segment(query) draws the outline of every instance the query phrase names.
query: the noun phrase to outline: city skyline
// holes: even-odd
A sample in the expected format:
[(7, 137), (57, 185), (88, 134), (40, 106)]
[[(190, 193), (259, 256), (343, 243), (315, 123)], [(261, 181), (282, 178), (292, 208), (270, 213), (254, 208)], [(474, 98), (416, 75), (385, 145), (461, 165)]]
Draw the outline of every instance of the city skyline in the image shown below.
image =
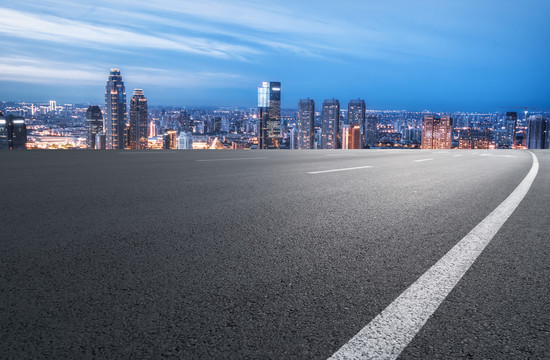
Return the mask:
[[(43, 2), (7, 0), (0, 8), (4, 21), (0, 28), (4, 47), (9, 55), (0, 60), (0, 98), (6, 100), (48, 101), (44, 94), (61, 102), (94, 104), (102, 102), (95, 89), (102, 86), (105, 71), (112, 67), (120, 68), (129, 89), (142, 88), (146, 91), (149, 105), (228, 106), (254, 106), (254, 88), (259, 81), (281, 81), (285, 87), (285, 95), (281, 100), (282, 108), (295, 108), (299, 99), (308, 97), (317, 100), (338, 97), (343, 104), (355, 98), (367, 99), (368, 108), (443, 112), (460, 110), (486, 112), (501, 108), (525, 106), (550, 109), (550, 93), (546, 85), (550, 80), (550, 72), (544, 60), (549, 51), (545, 39), (548, 27), (545, 17), (550, 5), (542, 1), (531, 1), (505, 6), (498, 2), (443, 4), (423, 0), (412, 4), (400, 0), (385, 4), (346, 2), (339, 7), (326, 3), (307, 4), (282, 1), (276, 6), (250, 2), (225, 3), (221, 1), (192, 4), (166, 0), (154, 3), (119, 1), (72, 4), (57, 0)], [(269, 19), (270, 26), (265, 26), (263, 19)]]

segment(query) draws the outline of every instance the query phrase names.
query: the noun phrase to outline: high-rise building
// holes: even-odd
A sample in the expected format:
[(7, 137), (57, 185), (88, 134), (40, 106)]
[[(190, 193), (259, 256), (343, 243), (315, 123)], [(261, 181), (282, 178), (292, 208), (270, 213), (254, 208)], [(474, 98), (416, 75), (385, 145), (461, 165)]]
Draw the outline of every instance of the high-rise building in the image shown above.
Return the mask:
[(56, 101), (54, 100), (50, 100), (49, 103), (50, 104), (49, 107), (49, 111), (51, 112), (55, 112), (57, 109)]
[(368, 148), (376, 147), (378, 143), (378, 117), (375, 115), (370, 115), (366, 118), (365, 131), (365, 147)]
[(106, 137), (104, 133), (103, 132), (99, 132), (101, 133), (96, 134), (95, 139), (95, 146), (94, 148), (98, 150), (105, 150), (106, 148)]
[(86, 122), (87, 144), (89, 149), (96, 149), (95, 143), (97, 134), (103, 132), (103, 116), (100, 108), (96, 105), (92, 105), (88, 107), (86, 114)]
[(508, 112), (506, 113), (505, 124), (506, 134), (505, 143), (505, 147), (510, 149), (514, 147), (516, 138), (517, 118), (517, 112)]
[(298, 107), (297, 136), (298, 136), (297, 147), (299, 149), (314, 149), (314, 129), (315, 107), (314, 100), (310, 99), (300, 99)]
[(178, 139), (178, 149), (193, 149), (193, 137), (191, 132), (186, 131), (182, 131), (179, 136)]
[(487, 133), (481, 132), (483, 131), (469, 129), (465, 131), (460, 132), (458, 143), (458, 149), (489, 149), (490, 142)]
[[(7, 131), (8, 147), (10, 149), (26, 149), (27, 139), (27, 130), (24, 118), (20, 116), (16, 116), (9, 114), (4, 119), (5, 123), (5, 127)], [(1, 133), (5, 131), (0, 130)]]
[(360, 126), (360, 141), (361, 145), (360, 148), (363, 148), (365, 143), (366, 137), (366, 129), (365, 125), (366, 115), (366, 108), (365, 101), (360, 99), (356, 99), (354, 100), (350, 100), (348, 104), (348, 123), (354, 125)]
[(261, 87), (258, 88), (258, 149), (276, 149), (280, 148), (281, 137), (280, 128), (281, 116), (280, 112), (281, 92), (281, 82), (263, 82)]
[(6, 118), (4, 117), (2, 112), (0, 112), (0, 149), (9, 149), (9, 135), (8, 124)]
[(126, 142), (125, 136), (126, 120), (126, 96), (124, 83), (120, 71), (117, 69), (111, 69), (109, 77), (107, 81), (105, 97), (104, 131), (106, 138), (106, 149), (124, 149)]
[(361, 149), (361, 136), (360, 125), (351, 123), (342, 126), (342, 149)]
[(425, 115), (423, 119), (422, 139), (421, 148), (424, 149), (452, 149), (452, 118), (448, 115), (444, 115), (437, 117), (434, 115)]
[(328, 99), (323, 101), (322, 118), (322, 149), (337, 149), (341, 148), (340, 140), (340, 105), (339, 100), (333, 99)]
[(148, 113), (147, 100), (145, 97), (142, 89), (135, 89), (130, 103), (129, 130), (129, 135), (128, 144), (130, 149), (147, 149), (148, 141)]
[(529, 149), (549, 149), (550, 135), (549, 137), (550, 127), (550, 121), (541, 115), (531, 115), (527, 120), (527, 132), (526, 147)]
[(177, 131), (173, 130), (168, 130), (163, 136), (163, 148), (166, 149), (177, 149), (178, 144), (177, 137)]

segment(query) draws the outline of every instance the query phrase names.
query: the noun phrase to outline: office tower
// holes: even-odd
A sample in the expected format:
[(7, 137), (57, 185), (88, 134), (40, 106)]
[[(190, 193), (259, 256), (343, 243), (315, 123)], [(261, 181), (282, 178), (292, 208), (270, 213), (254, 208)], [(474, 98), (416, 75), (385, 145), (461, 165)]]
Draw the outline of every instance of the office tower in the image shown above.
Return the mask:
[(452, 120), (450, 116), (446, 115), (438, 117), (431, 115), (425, 115), (423, 119), (422, 139), (421, 148), (424, 149), (451, 149), (452, 145)]
[(177, 139), (177, 131), (173, 130), (168, 130), (163, 136), (163, 148), (166, 149), (177, 149), (178, 142)]
[(96, 149), (95, 143), (97, 134), (103, 132), (103, 115), (98, 105), (92, 105), (88, 107), (86, 114), (86, 127), (87, 141), (87, 145), (89, 149)]
[(541, 115), (531, 115), (527, 120), (527, 134), (526, 145), (528, 149), (548, 149), (549, 147), (550, 138), (549, 134), (550, 128), (549, 120)]
[(120, 71), (117, 69), (111, 69), (111, 71), (107, 81), (105, 98), (104, 130), (106, 138), (106, 149), (124, 149), (126, 142), (125, 136), (126, 120), (126, 96), (124, 83)]
[(298, 129), (295, 127), (289, 130), (289, 148), (292, 149), (299, 149), (299, 136)]
[(105, 150), (106, 148), (106, 137), (104, 133), (102, 132), (96, 134), (95, 137), (94, 149), (101, 150)]
[(323, 101), (322, 118), (322, 149), (337, 149), (341, 148), (340, 141), (340, 105), (338, 100), (334, 99), (328, 99)]
[(505, 123), (506, 135), (505, 144), (504, 144), (506, 148), (513, 148), (515, 144), (516, 131), (517, 125), (517, 112), (507, 112), (506, 114)]
[(130, 103), (129, 120), (129, 135), (128, 144), (130, 149), (147, 149), (148, 141), (148, 113), (147, 100), (142, 89), (135, 89)]
[(370, 115), (366, 118), (365, 131), (365, 147), (368, 148), (376, 147), (378, 143), (378, 117), (375, 115)]
[(315, 107), (314, 100), (310, 99), (300, 99), (298, 106), (297, 137), (298, 135), (297, 144), (297, 149), (314, 149), (314, 127)]
[(222, 121), (221, 117), (214, 117), (213, 132), (218, 133), (222, 131)]
[(366, 136), (366, 129), (365, 125), (366, 115), (366, 108), (365, 101), (360, 99), (356, 99), (354, 100), (350, 100), (348, 104), (348, 123), (354, 125), (359, 125), (361, 134), (360, 133), (361, 148), (363, 148), (365, 144)]
[(2, 112), (0, 112), (0, 149), (9, 149), (9, 143), (8, 126), (6, 118), (4, 117)]
[(50, 100), (49, 103), (50, 104), (49, 107), (49, 111), (51, 112), (55, 112), (57, 108), (56, 103), (56, 101), (52, 100)]
[(276, 149), (280, 148), (281, 137), (280, 130), (280, 121), (281, 117), (280, 112), (281, 90), (281, 82), (263, 82), (261, 87), (258, 88), (258, 149)]
[(178, 139), (178, 149), (193, 149), (193, 137), (191, 132), (186, 131), (182, 131), (179, 136)]
[(154, 137), (158, 136), (158, 129), (156, 123), (156, 121), (151, 121), (149, 122), (148, 131), (148, 136), (150, 137)]
[(342, 126), (342, 149), (361, 149), (361, 129), (360, 125), (352, 124), (351, 123)]

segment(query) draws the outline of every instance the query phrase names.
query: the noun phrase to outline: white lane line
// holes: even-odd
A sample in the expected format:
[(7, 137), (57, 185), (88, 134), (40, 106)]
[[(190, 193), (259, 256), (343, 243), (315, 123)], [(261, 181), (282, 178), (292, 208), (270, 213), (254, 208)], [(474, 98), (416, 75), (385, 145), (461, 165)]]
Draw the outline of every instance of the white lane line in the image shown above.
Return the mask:
[(482, 153), (484, 154), (480, 154), (480, 156), (484, 156), (497, 157), (504, 157), (511, 158), (518, 157), (515, 155), (501, 155), (486, 153)]
[(435, 160), (432, 158), (428, 158), (426, 159), (412, 160), (415, 162), (421, 162)]
[(371, 168), (374, 166), (362, 166), (360, 167), (344, 168), (336, 169), (324, 170), (320, 171), (316, 171), (308, 172), (308, 174), (317, 174), (334, 172), (345, 171), (355, 170), (360, 169)]
[(461, 154), (456, 154), (458, 155), (453, 155), (453, 157), (460, 157), (463, 155)]
[(354, 154), (325, 154), (325, 156), (357, 156)]
[(253, 157), (249, 158), (233, 158), (209, 159), (205, 159), (197, 160), (195, 161), (202, 162), (223, 161), (227, 161), (244, 160), (252, 160), (263, 159), (267, 159), (267, 157)]
[(501, 227), (518, 206), (529, 190), (538, 172), (539, 163), (535, 154), (530, 152), (534, 161), (528, 174), (512, 193), (494, 210), (434, 265), (347, 343), (328, 359), (334, 360), (353, 359), (396, 359), (436, 310), (478, 257)]

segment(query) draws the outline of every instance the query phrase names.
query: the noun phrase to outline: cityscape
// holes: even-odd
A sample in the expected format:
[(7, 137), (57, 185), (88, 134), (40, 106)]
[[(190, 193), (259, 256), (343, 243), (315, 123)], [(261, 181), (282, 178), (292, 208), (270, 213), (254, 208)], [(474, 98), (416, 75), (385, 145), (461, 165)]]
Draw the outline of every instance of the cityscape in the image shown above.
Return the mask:
[(125, 86), (120, 70), (112, 69), (108, 78), (105, 93), (105, 104), (97, 105), (58, 104), (54, 99), (45, 104), (0, 102), (0, 148), (7, 149), (189, 149), (364, 149), (383, 148), (440, 149), (550, 149), (550, 112), (530, 107), (510, 109), (485, 114), (464, 112), (434, 114), (428, 111), (414, 112), (403, 110), (369, 110), (364, 99), (351, 99), (347, 105), (336, 99), (326, 99), (316, 106), (313, 99), (300, 99), (296, 109), (281, 109), (282, 86), (280, 82), (262, 82), (258, 90), (258, 108), (229, 107), (204, 109), (181, 107), (148, 107), (144, 89), (134, 89), (128, 105)]
[(550, 359), (550, 45), (550, 0), (469, 0), (343, 0), (339, 1), (183, 0), (2, 0), (0, 7), (0, 169), (0, 359), (316, 360)]

